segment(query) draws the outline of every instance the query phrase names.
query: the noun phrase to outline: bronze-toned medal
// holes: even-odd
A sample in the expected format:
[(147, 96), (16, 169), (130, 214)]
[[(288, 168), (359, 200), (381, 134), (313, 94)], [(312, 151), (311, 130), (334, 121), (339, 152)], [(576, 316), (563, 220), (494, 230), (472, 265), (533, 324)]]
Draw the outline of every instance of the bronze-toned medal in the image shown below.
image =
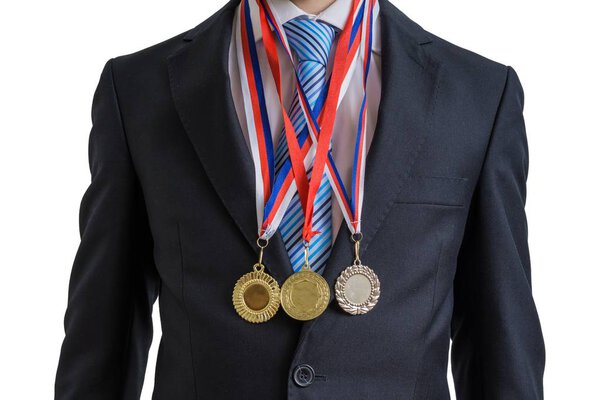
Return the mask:
[(290, 276), (283, 284), (281, 290), (281, 305), (285, 312), (291, 317), (297, 320), (306, 321), (316, 318), (322, 314), (328, 306), (330, 298), (330, 288), (326, 281), (321, 275), (310, 270), (308, 263), (308, 246), (305, 246), (305, 263), (302, 270)]
[(252, 323), (259, 323), (266, 322), (274, 316), (279, 308), (280, 304), (280, 289), (276, 280), (268, 274), (264, 272), (264, 266), (262, 262), (263, 251), (266, 246), (258, 242), (260, 247), (259, 262), (253, 266), (253, 271), (244, 275), (238, 279), (234, 287), (232, 298), (234, 307), (237, 313), (245, 320)]
[(355, 257), (354, 264), (348, 267), (341, 273), (336, 282), (335, 287), (335, 293), (336, 299), (340, 307), (349, 314), (356, 315), (365, 314), (374, 308), (378, 301), (380, 296), (380, 282), (375, 272), (369, 267), (362, 265), (359, 256), (359, 246), (361, 235), (359, 239), (352, 238), (355, 244)]

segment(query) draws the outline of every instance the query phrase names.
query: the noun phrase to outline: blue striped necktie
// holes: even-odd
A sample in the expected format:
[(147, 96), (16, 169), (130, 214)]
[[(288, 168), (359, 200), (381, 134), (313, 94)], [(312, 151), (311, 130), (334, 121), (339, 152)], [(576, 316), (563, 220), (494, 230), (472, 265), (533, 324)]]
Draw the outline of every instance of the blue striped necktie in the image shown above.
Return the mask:
[[(319, 108), (326, 93), (326, 67), (332, 45), (336, 32), (334, 28), (324, 22), (311, 20), (304, 17), (299, 17), (285, 23), (284, 27), (290, 47), (297, 56), (297, 68), (300, 84), (312, 109)], [(309, 263), (313, 271), (321, 273), (330, 254), (333, 240), (331, 212), (332, 200), (332, 191), (329, 181), (324, 174), (314, 202), (313, 230), (321, 232), (312, 238), (309, 248)], [(302, 233), (304, 222), (304, 216), (297, 191), (285, 213), (279, 228), (294, 271), (299, 271), (304, 263), (304, 244), (302, 238)], [(308, 131), (305, 118), (300, 105), (297, 91), (295, 91), (290, 112), (290, 116), (298, 137), (306, 137)], [(277, 175), (285, 161), (289, 159), (289, 153), (283, 132), (278, 145), (275, 161)], [(310, 178), (312, 166), (308, 172)]]

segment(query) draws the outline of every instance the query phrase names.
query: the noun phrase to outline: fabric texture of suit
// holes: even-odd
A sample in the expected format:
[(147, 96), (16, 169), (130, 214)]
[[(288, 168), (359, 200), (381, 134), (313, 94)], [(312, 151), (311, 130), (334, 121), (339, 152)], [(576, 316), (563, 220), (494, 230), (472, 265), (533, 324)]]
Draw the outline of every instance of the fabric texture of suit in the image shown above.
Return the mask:
[[(257, 261), (253, 165), (239, 125), (229, 89), (228, 50), (236, 1), (232, 1), (211, 18), (187, 32), (139, 52), (114, 58), (106, 62), (93, 100), (89, 155), (92, 181), (81, 203), (81, 242), (71, 276), (63, 342), (55, 386), (56, 400), (139, 399), (152, 337), (152, 307), (158, 298), (162, 328), (153, 394), (154, 400), (231, 399), (366, 399), (449, 400), (447, 381), (448, 349), (452, 338), (451, 360), (458, 400), (537, 400), (543, 398), (544, 342), (532, 294), (525, 205), (528, 152), (523, 116), (523, 91), (514, 70), (448, 43), (420, 28), (386, 0), (381, 0), (382, 96), (377, 127), (367, 161), (363, 227), (362, 260), (378, 273), (383, 291), (378, 305), (365, 316), (348, 316), (333, 302), (320, 318), (302, 324), (280, 312), (268, 323), (254, 325), (241, 320), (230, 303), (233, 284)], [(331, 286), (341, 271), (352, 262), (352, 243), (344, 232), (337, 237), (323, 275)], [(292, 269), (279, 233), (266, 250), (265, 265), (281, 285)], [(313, 383), (303, 388), (294, 383), (293, 374), (298, 364), (310, 364), (317, 373)]]

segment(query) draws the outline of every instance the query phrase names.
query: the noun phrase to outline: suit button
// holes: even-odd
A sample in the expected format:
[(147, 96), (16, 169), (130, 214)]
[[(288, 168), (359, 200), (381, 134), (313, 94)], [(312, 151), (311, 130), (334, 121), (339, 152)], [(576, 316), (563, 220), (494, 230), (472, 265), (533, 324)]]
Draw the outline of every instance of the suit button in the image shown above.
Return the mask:
[(296, 367), (293, 372), (293, 379), (296, 385), (303, 387), (307, 387), (311, 385), (314, 381), (315, 375), (315, 371), (309, 364), (303, 364)]

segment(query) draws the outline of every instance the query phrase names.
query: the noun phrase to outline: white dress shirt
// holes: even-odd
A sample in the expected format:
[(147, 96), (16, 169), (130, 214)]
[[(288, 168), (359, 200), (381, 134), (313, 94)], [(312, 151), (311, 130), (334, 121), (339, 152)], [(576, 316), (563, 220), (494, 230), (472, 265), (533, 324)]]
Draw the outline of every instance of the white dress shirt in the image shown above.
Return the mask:
[[(363, 96), (363, 70), (359, 66), (354, 71), (347, 90), (339, 107), (334, 127), (332, 141), (332, 155), (346, 189), (350, 190), (356, 131), (360, 108)], [(381, 93), (381, 71), (380, 24), (378, 18), (379, 6), (375, 7), (373, 21), (373, 34), (372, 63), (367, 83), (368, 108), (367, 115), (366, 150), (369, 149), (375, 129)], [(253, 12), (253, 30), (256, 42), (271, 130), (274, 145), (277, 149), (277, 144), (282, 136), (283, 122), (276, 89), (264, 50), (258, 15)], [(299, 16), (303, 15), (326, 22), (341, 32), (351, 11), (352, 0), (338, 0), (318, 15), (311, 15), (300, 9), (289, 0), (267, 0), (282, 24)], [(246, 142), (250, 147), (237, 58), (243, 58), (242, 49), (237, 49), (235, 37), (239, 27), (240, 9), (239, 5), (235, 17), (229, 55), (229, 73), (234, 104)], [(277, 42), (282, 72), (282, 80), (283, 100), (291, 107), (294, 91), (293, 68), (282, 46)], [(341, 226), (343, 219), (340, 206), (332, 195), (332, 224), (334, 241)], [(330, 61), (328, 66), (330, 70), (335, 49), (337, 37), (330, 54)]]

